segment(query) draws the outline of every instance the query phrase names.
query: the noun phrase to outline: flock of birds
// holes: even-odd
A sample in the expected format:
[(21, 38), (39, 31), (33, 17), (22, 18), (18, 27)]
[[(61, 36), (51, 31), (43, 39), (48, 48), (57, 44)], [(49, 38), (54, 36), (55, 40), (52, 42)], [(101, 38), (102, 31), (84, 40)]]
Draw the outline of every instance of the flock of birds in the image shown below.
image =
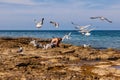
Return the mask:
[[(44, 22), (44, 18), (43, 17), (41, 21), (36, 21), (38, 20), (34, 19), (35, 24), (37, 28), (41, 28)], [(52, 21), (49, 22), (52, 24), (57, 28), (59, 27), (59, 23)]]
[[(72, 25), (76, 25), (75, 26), (74, 28), (78, 30), (77, 31), (86, 36), (90, 36), (92, 34), (90, 32), (96, 28), (90, 28), (92, 25), (91, 24), (82, 26), (79, 25), (74, 23), (75, 22), (71, 22)], [(38, 28), (42, 28), (44, 22), (44, 18), (43, 18), (39, 21), (38, 22), (35, 18), (34, 21), (37, 29)], [(98, 17), (90, 17), (90, 19), (98, 19), (102, 21), (106, 21), (110, 23), (111, 23), (113, 22), (105, 17), (101, 16), (96, 16)], [(29, 43), (31, 43), (36, 47), (44, 47), (46, 50), (49, 46), (50, 47), (51, 44), (47, 44), (45, 47), (45, 45), (43, 46), (39, 44), (34, 40)], [(66, 40), (65, 39), (69, 40), (67, 39), (71, 39), (71, 32), (67, 34), (66, 34), (62, 37), (62, 41)], [(59, 27), (59, 23), (58, 23), (54, 21), (50, 21), (51, 24), (55, 26), (55, 28), (58, 28)], [(23, 50), (23, 48), (21, 47), (18, 48), (20, 49), (16, 52), (22, 52)], [(84, 43), (84, 47), (88, 46), (89, 45), (85, 45)]]
[[(96, 28), (90, 28), (92, 25), (91, 24), (82, 26), (77, 24), (73, 22), (70, 23), (76, 27), (73, 28), (77, 29), (77, 31), (81, 33), (81, 34), (86, 36), (90, 36), (92, 34), (90, 32)], [(102, 21), (106, 21), (110, 23), (111, 23), (113, 22), (105, 17), (101, 16), (93, 16), (95, 17), (90, 17), (90, 19), (98, 19)], [(42, 20), (37, 22), (36, 19), (34, 19), (36, 27), (39, 28), (41, 28), (44, 22), (44, 18), (42, 18)], [(69, 33), (64, 35), (62, 39), (63, 42), (65, 39), (69, 40), (67, 39), (71, 39), (71, 32)], [(49, 22), (55, 26), (55, 28), (58, 28), (59, 27), (59, 23), (58, 23), (54, 21), (51, 21)]]
[[(96, 28), (91, 28), (89, 27), (93, 25), (88, 24), (90, 25), (81, 26), (72, 22), (71, 22), (74, 26), (75, 24), (75, 29), (79, 30), (77, 31), (84, 35), (89, 36), (92, 34), (90, 32)], [(37, 21), (35, 18), (34, 20), (36, 27), (37, 28), (41, 28), (42, 27), (44, 22), (44, 18), (41, 19), (43, 20)], [(98, 17), (90, 17), (90, 19), (99, 19), (103, 21), (107, 21), (107, 22), (111, 23), (113, 22), (105, 17), (101, 16), (96, 16)], [(58, 23), (54, 21), (51, 21), (49, 22), (55, 26), (55, 28), (58, 28), (59, 27), (59, 23)]]

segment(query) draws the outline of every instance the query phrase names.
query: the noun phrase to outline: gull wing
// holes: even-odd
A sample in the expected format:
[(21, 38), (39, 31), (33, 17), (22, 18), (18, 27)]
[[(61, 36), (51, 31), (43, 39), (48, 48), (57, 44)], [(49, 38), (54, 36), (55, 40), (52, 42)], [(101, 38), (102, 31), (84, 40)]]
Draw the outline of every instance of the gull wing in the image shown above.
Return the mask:
[(59, 23), (52, 21), (49, 22), (52, 23), (57, 29), (59, 25)]
[(87, 31), (89, 32), (96, 29), (94, 28), (90, 29)]
[(51, 21), (49, 22), (55, 26), (56, 23), (53, 21)]
[(79, 30), (80, 28), (80, 26), (74, 26), (76, 27), (74, 28)]
[(106, 18), (104, 19), (110, 23), (112, 23), (112, 21), (111, 21)]
[(55, 24), (55, 22), (51, 21), (50, 22), (50, 23)]
[(79, 30), (80, 29), (80, 25), (76, 24), (73, 22), (70, 23), (76, 26), (74, 28)]
[(88, 24), (90, 25), (86, 25), (82, 27), (84, 29), (90, 27), (92, 25)]
[(76, 29), (83, 30), (91, 26), (92, 25), (87, 25), (83, 26), (77, 26)]
[(41, 24), (43, 24), (44, 18), (42, 18)]
[(34, 19), (35, 24), (37, 24), (38, 23), (36, 19)]
[(68, 33), (68, 36), (72, 35), (71, 34), (71, 33), (72, 32)]
[(99, 16), (97, 17), (90, 17), (90, 19), (94, 19), (101, 18)]
[(62, 38), (62, 41), (64, 41), (66, 37), (66, 36), (65, 34)]

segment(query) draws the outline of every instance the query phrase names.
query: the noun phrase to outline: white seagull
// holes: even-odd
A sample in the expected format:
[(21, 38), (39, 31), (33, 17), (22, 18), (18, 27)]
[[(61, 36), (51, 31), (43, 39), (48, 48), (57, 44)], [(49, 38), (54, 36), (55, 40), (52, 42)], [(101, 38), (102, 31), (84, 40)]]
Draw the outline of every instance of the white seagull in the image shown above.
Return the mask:
[(23, 50), (22, 46), (21, 48), (20, 46), (19, 49), (18, 48), (17, 53), (21, 53)]
[(35, 18), (34, 21), (35, 23), (37, 28), (41, 28), (43, 24), (44, 18), (42, 18), (42, 20), (37, 22), (37, 20)]
[(78, 31), (87, 36), (89, 36), (92, 34), (90, 32), (95, 29), (93, 28), (91, 29), (84, 29), (80, 31)]
[(69, 40), (67, 39), (71, 39), (70, 35), (71, 37), (71, 32), (63, 36), (62, 41), (64, 41), (65, 39)]
[(103, 21), (105, 20), (109, 22), (110, 23), (111, 23), (113, 22), (108, 19), (102, 16), (97, 16), (99, 17), (90, 17), (90, 19), (99, 19)]
[(80, 31), (85, 29), (91, 26), (89, 23), (89, 25), (81, 26), (72, 22), (73, 25), (76, 25), (75, 29), (81, 30)]
[(59, 23), (52, 21), (49, 22), (52, 24), (57, 28), (59, 27)]
[(38, 48), (42, 48), (43, 46), (42, 45), (37, 43), (36, 40), (30, 41), (31, 45), (32, 43), (34, 47)]

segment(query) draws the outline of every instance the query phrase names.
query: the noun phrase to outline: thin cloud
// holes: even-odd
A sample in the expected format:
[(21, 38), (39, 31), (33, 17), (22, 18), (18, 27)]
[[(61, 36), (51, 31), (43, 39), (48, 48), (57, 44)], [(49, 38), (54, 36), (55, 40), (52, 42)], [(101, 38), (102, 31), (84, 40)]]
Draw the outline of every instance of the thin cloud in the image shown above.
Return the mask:
[(115, 10), (117, 10), (115, 9), (120, 10), (120, 4), (118, 4), (110, 6), (111, 9)]
[(0, 0), (1, 3), (5, 3), (12, 4), (35, 4), (29, 0)]
[(0, 3), (8, 4), (12, 4), (25, 5), (31, 6), (36, 5), (43, 5), (47, 3), (43, 2), (39, 2), (39, 3), (32, 0), (0, 0)]
[(93, 9), (110, 9), (112, 5), (113, 6), (119, 4), (120, 4), (120, 0), (80, 0), (81, 3), (82, 1), (85, 5), (84, 8)]

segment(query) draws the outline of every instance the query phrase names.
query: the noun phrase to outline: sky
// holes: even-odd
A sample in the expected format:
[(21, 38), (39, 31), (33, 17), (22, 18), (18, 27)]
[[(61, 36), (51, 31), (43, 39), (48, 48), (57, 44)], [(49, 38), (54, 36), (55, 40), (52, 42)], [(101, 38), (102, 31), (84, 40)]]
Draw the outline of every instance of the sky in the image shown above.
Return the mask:
[[(43, 26), (38, 30), (75, 30), (74, 25), (71, 24), (71, 22), (73, 22), (82, 26), (85, 25), (92, 24), (92, 28), (93, 27), (97, 30), (120, 30), (120, 0), (0, 0), (0, 30), (37, 30), (39, 29), (35, 27), (34, 19), (41, 20), (41, 18), (45, 18)], [(109, 23), (106, 21), (102, 21), (98, 19), (93, 20), (89, 18), (93, 16), (103, 16), (111, 20), (112, 20), (113, 23)], [(55, 28), (52, 24), (48, 23), (52, 20), (57, 22), (60, 24), (59, 28)]]

